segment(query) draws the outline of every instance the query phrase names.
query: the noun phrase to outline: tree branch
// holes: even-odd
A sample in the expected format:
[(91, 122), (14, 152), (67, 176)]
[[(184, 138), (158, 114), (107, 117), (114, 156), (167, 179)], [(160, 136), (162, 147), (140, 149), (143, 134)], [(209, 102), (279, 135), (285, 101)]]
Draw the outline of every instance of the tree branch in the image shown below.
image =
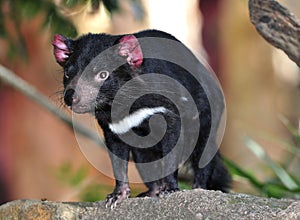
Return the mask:
[(100, 135), (83, 126), (75, 121), (71, 120), (73, 119), (67, 115), (63, 112), (61, 111), (43, 95), (39, 92), (33, 87), (25, 81), (8, 69), (0, 65), (0, 79), (29, 98), (33, 100), (42, 106), (54, 115), (65, 123), (70, 127), (78, 132), (83, 135), (89, 138), (99, 145), (104, 147), (104, 143), (103, 140), (98, 136)]
[(293, 60), (300, 68), (300, 22), (288, 9), (284, 7), (274, 0), (249, 0), (249, 4), (250, 18), (256, 29), (269, 43), (285, 52), (291, 60)]

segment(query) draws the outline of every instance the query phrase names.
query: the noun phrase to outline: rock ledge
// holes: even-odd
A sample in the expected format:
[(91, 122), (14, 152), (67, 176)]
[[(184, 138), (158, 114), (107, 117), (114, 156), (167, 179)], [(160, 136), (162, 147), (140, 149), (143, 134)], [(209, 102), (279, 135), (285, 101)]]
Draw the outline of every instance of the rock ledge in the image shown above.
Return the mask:
[(0, 219), (29, 219), (33, 219), (37, 220), (42, 219), (128, 219), (204, 219), (256, 219), (300, 219), (300, 201), (281, 199), (272, 199), (234, 193), (226, 194), (215, 191), (209, 191), (197, 189), (197, 190), (180, 191), (161, 198), (136, 198), (128, 199), (113, 210), (106, 209), (103, 201), (93, 203), (81, 202), (58, 202), (31, 200), (18, 200), (10, 202), (0, 206)]

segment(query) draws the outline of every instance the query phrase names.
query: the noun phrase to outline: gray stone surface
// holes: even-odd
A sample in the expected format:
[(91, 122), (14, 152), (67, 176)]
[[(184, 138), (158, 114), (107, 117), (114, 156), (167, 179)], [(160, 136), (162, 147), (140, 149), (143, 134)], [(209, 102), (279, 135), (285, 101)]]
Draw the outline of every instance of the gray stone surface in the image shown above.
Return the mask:
[(57, 220), (82, 219), (178, 219), (197, 219), (201, 220), (216, 219), (253, 219), (257, 220), (262, 219), (300, 219), (300, 201), (293, 200), (277, 199), (272, 199), (241, 194), (224, 194), (220, 192), (212, 191), (199, 190), (192, 190), (177, 192), (161, 198), (135, 198), (127, 199), (116, 208), (112, 210), (106, 209), (103, 201), (93, 203), (73, 202), (59, 202), (28, 200), (18, 200), (7, 203), (0, 207), (0, 219), (6, 220), (13, 219), (53, 219)]

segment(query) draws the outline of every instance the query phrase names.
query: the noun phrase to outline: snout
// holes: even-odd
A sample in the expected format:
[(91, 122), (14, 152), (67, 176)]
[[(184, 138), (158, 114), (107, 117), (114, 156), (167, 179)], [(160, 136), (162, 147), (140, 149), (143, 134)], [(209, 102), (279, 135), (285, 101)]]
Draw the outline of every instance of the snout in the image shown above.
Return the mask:
[(72, 107), (72, 105), (76, 105), (78, 102), (79, 104), (80, 98), (79, 96), (74, 89), (67, 89), (64, 94), (64, 101), (67, 106)]
[(84, 89), (79, 88), (78, 90), (71, 87), (67, 88), (66, 87), (64, 94), (64, 101), (65, 103), (73, 112), (81, 114), (86, 113), (91, 113), (94, 111), (95, 107), (96, 94), (91, 93), (88, 89), (82, 90)]

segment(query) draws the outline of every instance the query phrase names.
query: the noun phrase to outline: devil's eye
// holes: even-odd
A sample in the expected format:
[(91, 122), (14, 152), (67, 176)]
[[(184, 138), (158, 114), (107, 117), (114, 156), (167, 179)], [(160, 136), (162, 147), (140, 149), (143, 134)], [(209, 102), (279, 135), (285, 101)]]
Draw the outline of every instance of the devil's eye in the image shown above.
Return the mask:
[(102, 81), (107, 79), (109, 75), (109, 72), (107, 71), (101, 71), (99, 72), (98, 72), (95, 78), (97, 81)]
[(102, 79), (106, 79), (108, 76), (108, 72), (107, 71), (104, 71), (100, 72), (100, 78)]

